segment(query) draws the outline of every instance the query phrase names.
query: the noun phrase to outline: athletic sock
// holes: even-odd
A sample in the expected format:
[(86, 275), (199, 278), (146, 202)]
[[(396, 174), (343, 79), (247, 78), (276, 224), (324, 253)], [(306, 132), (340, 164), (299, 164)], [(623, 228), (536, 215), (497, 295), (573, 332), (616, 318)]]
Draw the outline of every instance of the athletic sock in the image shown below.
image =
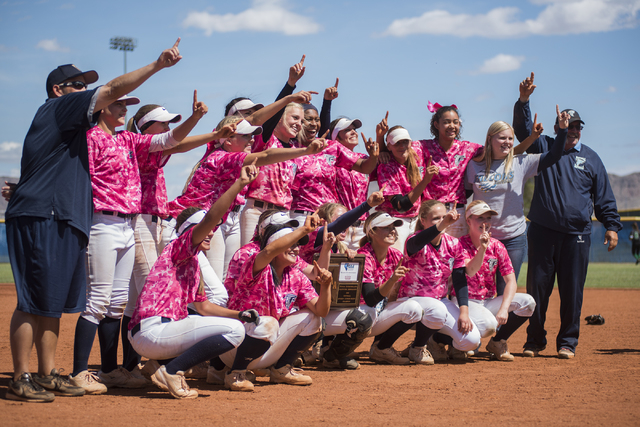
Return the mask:
[(174, 375), (179, 371), (185, 371), (201, 363), (211, 359), (235, 348), (223, 335), (215, 335), (206, 338), (193, 345), (182, 354), (165, 365), (166, 370), (170, 375)]
[(225, 369), (226, 366), (219, 356), (213, 357), (215, 358), (210, 359), (210, 366), (212, 366), (215, 370), (219, 371)]
[(118, 368), (117, 357), (120, 330), (120, 319), (116, 319), (108, 317), (104, 317), (100, 322), (98, 326), (98, 333), (101, 356), (101, 371), (104, 373), (109, 373)]
[(74, 351), (73, 370), (72, 375), (75, 376), (88, 369), (88, 361), (98, 327), (98, 325), (82, 317), (79, 317), (76, 326), (74, 340)]
[(393, 325), (386, 331), (379, 336), (379, 340), (377, 346), (381, 350), (386, 349), (390, 347), (394, 344), (396, 340), (411, 328), (414, 324), (408, 324), (401, 321)]
[(281, 368), (286, 365), (292, 365), (296, 359), (298, 357), (307, 349), (316, 341), (320, 333), (319, 333), (308, 336), (296, 336), (289, 345), (279, 360), (274, 364), (274, 368), (277, 369)]
[(133, 371), (136, 366), (141, 362), (141, 358), (133, 348), (128, 338), (128, 325), (131, 318), (127, 316), (123, 316), (121, 324), (121, 336), (123, 351), (123, 361), (122, 366), (129, 371)]
[(441, 333), (440, 332), (436, 332), (433, 336), (434, 341), (441, 344), (452, 345), (453, 345), (453, 341), (452, 337), (449, 336)]
[(246, 335), (244, 340), (238, 348), (231, 370), (246, 370), (251, 361), (263, 355), (270, 347), (270, 342), (265, 340), (247, 336)]
[(493, 340), (498, 341), (503, 339), (508, 340), (511, 335), (521, 326), (528, 320), (528, 318), (515, 315), (514, 312), (510, 312), (506, 324), (502, 325), (498, 330)]
[(416, 334), (415, 339), (411, 347), (424, 347), (427, 343), (430, 337), (437, 332), (437, 330), (428, 328), (419, 321), (416, 325)]

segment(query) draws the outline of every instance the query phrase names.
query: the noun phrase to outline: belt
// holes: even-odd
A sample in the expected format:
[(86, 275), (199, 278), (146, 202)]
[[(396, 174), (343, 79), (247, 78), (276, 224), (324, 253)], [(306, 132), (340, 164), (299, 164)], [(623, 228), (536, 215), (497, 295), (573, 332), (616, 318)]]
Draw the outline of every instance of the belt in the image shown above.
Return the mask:
[(230, 210), (233, 212), (237, 212), (235, 213), (239, 212), (243, 205), (236, 205)]
[(255, 199), (257, 200), (254, 200), (254, 206), (260, 208), (276, 209), (280, 210), (284, 210), (284, 208), (271, 203), (266, 202), (259, 200)]
[(295, 210), (292, 212), (296, 213), (308, 215), (313, 215), (314, 213), (315, 212), (304, 210)]
[(98, 212), (101, 213), (105, 215), (117, 216), (118, 217), (127, 219), (131, 219), (135, 218), (137, 214), (126, 214), (118, 212), (112, 211), (104, 210)]
[[(141, 325), (141, 323), (139, 323), (131, 329), (131, 336), (133, 337), (136, 333), (140, 331)], [(161, 317), (161, 323), (167, 323), (172, 321), (172, 319), (165, 317)]]

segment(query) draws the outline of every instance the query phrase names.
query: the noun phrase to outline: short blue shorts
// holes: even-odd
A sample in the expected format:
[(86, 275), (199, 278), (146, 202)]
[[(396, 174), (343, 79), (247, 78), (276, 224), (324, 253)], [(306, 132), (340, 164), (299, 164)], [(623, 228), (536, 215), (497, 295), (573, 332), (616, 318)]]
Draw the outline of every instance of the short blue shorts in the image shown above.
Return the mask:
[(60, 318), (62, 313), (72, 313), (81, 312), (85, 309), (86, 293), (86, 252), (88, 237), (66, 221), (58, 221), (53, 218), (44, 218), (24, 216), (6, 219), (6, 230), (9, 256), (17, 293), (17, 310), (35, 315)]

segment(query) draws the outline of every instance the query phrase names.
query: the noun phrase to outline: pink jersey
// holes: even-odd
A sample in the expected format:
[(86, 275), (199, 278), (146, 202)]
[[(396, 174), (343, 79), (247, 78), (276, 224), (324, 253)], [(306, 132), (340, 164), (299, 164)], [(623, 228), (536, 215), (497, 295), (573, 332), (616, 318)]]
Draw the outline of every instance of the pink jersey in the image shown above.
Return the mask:
[[(338, 169), (336, 172), (336, 179), (335, 186), (338, 197), (338, 201), (342, 204), (349, 210), (353, 209), (366, 201), (368, 196), (368, 191), (370, 179), (373, 180), (372, 176), (352, 170)], [(361, 153), (353, 153), (362, 159), (367, 160), (368, 156)], [(368, 212), (359, 218), (364, 221), (368, 216)]]
[[(398, 266), (403, 256), (401, 252), (392, 247), (388, 248), (387, 255), (382, 265), (379, 263), (370, 242), (358, 250), (357, 253), (365, 255), (365, 260), (362, 283), (373, 283), (377, 289), (378, 288), (388, 281), (393, 275), (395, 270)], [(365, 304), (364, 296), (361, 296), (361, 305)]]
[[(169, 203), (169, 214), (175, 218), (186, 208), (193, 206), (208, 210), (218, 198), (227, 191), (240, 176), (244, 160), (248, 154), (244, 152), (228, 152), (222, 149), (214, 150), (203, 162), (195, 172), (184, 193)], [(244, 203), (244, 199), (239, 195), (229, 210), (236, 205)], [(226, 214), (222, 221), (226, 221)]]
[(338, 202), (338, 195), (336, 191), (336, 181), (337, 169), (351, 170), (354, 164), (359, 160), (359, 156), (336, 141), (328, 141), (328, 146), (323, 152), (313, 155), (302, 156), (293, 160), (296, 166), (296, 173), (292, 188), (292, 194), (293, 200), (291, 209), (298, 210), (315, 211), (322, 203)]
[(148, 153), (140, 151), (137, 155), (139, 169), (141, 182), (141, 191), (142, 195), (141, 204), (141, 213), (146, 214), (157, 215), (165, 219), (168, 215), (168, 200), (163, 168), (171, 157), (165, 155), (161, 152)]
[(141, 182), (137, 155), (148, 156), (152, 135), (143, 135), (126, 131), (121, 131), (112, 136), (97, 126), (87, 131), (87, 135), (89, 159), (89, 169), (91, 176), (94, 207), (95, 211), (109, 210), (127, 214), (141, 213)]
[(302, 260), (308, 264), (312, 264), (314, 259), (314, 255), (320, 252), (322, 244), (316, 249), (315, 244), (320, 227), (318, 229), (312, 232), (308, 236), (310, 241), (305, 245), (299, 247), (299, 256)]
[(278, 320), (289, 315), (294, 306), (302, 308), (309, 302), (318, 297), (318, 296), (309, 279), (297, 268), (293, 265), (286, 267), (283, 272), (282, 281), (278, 286), (275, 282), (272, 267), (268, 265), (254, 277), (253, 272), (253, 266), (258, 253), (254, 253), (243, 265), (233, 295), (229, 296), (228, 309), (241, 311), (252, 308), (256, 309), (260, 315), (266, 315), (271, 316)]
[(447, 296), (449, 279), (454, 269), (464, 267), (465, 263), (464, 253), (459, 240), (446, 234), (442, 234), (440, 246), (437, 251), (432, 244), (428, 243), (418, 252), (412, 256), (405, 253), (403, 265), (410, 270), (405, 276), (398, 293), (398, 298), (420, 296), (431, 297), (439, 299)]
[(199, 245), (193, 246), (192, 241), (193, 228), (168, 244), (153, 266), (137, 301), (135, 310), (129, 323), (129, 330), (146, 318), (157, 316), (166, 317), (175, 320), (181, 320), (188, 316), (187, 304), (194, 302), (202, 302), (207, 300), (205, 293), (199, 291), (200, 279), (200, 270), (197, 255), (199, 251)]
[[(292, 159), (270, 165), (262, 166), (257, 177), (249, 186), (246, 196), (267, 202), (290, 210), (292, 200), (291, 185), (294, 179), (296, 171), (296, 166)], [(263, 140), (260, 134), (255, 137), (255, 141), (252, 151), (257, 152), (272, 148), (284, 148), (276, 136), (272, 136), (266, 144)]]
[[(409, 210), (401, 213), (396, 210), (388, 199), (392, 196), (397, 195), (407, 195), (413, 188), (407, 178), (407, 166), (399, 164), (391, 154), (389, 161), (385, 164), (381, 163), (377, 164), (377, 174), (379, 187), (381, 188), (386, 184), (383, 193), (386, 200), (380, 205), (376, 209), (387, 213), (394, 217), (405, 218), (417, 217), (420, 205), (423, 199), (421, 194)], [(419, 169), (420, 179), (424, 176), (424, 159), (420, 142), (414, 141), (411, 146), (416, 154), (416, 163)]]
[(439, 167), (439, 173), (434, 175), (429, 183), (425, 192), (425, 197), (432, 199), (438, 200), (444, 203), (455, 202), (462, 204), (466, 204), (466, 198), (464, 186), (464, 178), (467, 165), (472, 158), (477, 155), (479, 150), (483, 148), (481, 145), (467, 141), (454, 140), (450, 149), (446, 152), (442, 149), (437, 140), (422, 140), (421, 142), (424, 155), (424, 164), (428, 164), (430, 157), (433, 164)]
[[(515, 272), (507, 251), (504, 245), (497, 239), (491, 238), (484, 257), (480, 270), (473, 276), (467, 276), (468, 291), (470, 299), (483, 300), (493, 298), (496, 294), (496, 271), (499, 269), (501, 275), (504, 276)], [(466, 235), (460, 238), (460, 243), (462, 247), (465, 258), (470, 260), (476, 255), (478, 251), (473, 244), (469, 235)]]

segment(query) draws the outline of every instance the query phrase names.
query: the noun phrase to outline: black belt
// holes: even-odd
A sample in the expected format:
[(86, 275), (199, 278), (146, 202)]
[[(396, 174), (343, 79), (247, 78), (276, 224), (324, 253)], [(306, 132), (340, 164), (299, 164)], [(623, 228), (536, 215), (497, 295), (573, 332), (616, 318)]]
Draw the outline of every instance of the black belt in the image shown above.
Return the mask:
[(235, 213), (239, 212), (243, 205), (236, 205), (230, 210), (233, 212), (237, 212)]
[(152, 222), (154, 223), (158, 223), (159, 219), (160, 218), (156, 215), (152, 215)]
[[(140, 331), (141, 325), (141, 323), (139, 323), (131, 329), (131, 336), (133, 337), (136, 333)], [(167, 323), (172, 321), (172, 319), (165, 317), (161, 317), (161, 323)]]
[(107, 215), (115, 216), (126, 219), (131, 219), (135, 218), (137, 214), (126, 214), (118, 212), (112, 211), (102, 210), (104, 211), (98, 211), (101, 213)]
[(467, 204), (465, 203), (447, 202), (445, 203), (443, 203), (446, 209), (449, 210), (456, 208), (465, 208), (463, 207)]
[(284, 208), (268, 202), (266, 202), (259, 200), (254, 200), (254, 206), (260, 208), (276, 209), (280, 210), (284, 210)]
[(302, 210), (294, 210), (294, 213), (296, 213), (308, 215), (313, 215), (314, 212), (310, 211)]

